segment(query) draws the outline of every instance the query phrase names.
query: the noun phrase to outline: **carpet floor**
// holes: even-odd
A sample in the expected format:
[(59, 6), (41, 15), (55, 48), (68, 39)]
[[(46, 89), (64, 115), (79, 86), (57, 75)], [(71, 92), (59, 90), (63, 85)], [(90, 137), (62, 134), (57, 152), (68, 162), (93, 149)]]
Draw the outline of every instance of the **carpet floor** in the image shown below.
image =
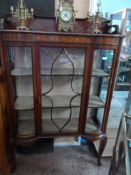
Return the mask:
[(102, 165), (99, 167), (97, 164), (97, 158), (93, 156), (87, 147), (88, 146), (71, 146), (65, 147), (63, 146), (61, 147), (58, 146), (54, 148), (54, 152), (49, 153), (37, 154), (33, 154), (27, 155), (17, 154), (16, 160), (17, 164), (17, 166), (16, 175), (108, 175), (111, 159), (109, 158), (102, 158)]

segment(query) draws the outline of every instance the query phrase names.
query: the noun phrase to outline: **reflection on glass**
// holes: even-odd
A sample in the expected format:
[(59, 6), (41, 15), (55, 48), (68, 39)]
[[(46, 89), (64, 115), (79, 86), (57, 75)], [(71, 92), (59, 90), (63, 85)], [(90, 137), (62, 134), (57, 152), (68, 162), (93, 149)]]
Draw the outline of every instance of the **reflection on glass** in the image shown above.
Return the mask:
[(94, 54), (93, 65), (92, 77), (91, 82), (90, 91), (90, 95), (88, 109), (86, 125), (86, 131), (96, 131), (100, 130), (103, 118), (105, 104), (107, 96), (107, 93), (109, 81), (111, 70), (113, 57), (114, 51), (112, 50), (101, 50), (97, 49), (99, 50), (95, 50)]
[(9, 61), (12, 78), (12, 84), (13, 84), (15, 108), (16, 112), (18, 127), (18, 135), (31, 135), (35, 133), (34, 120), (34, 107), (33, 92), (33, 88), (32, 69), (32, 61), (31, 48), (29, 47), (10, 47), (8, 53), (9, 51)]
[(79, 114), (80, 110), (81, 96), (82, 88), (83, 74), (85, 55), (85, 50), (83, 49), (67, 48), (44, 48), (43, 46), (40, 50), (41, 56), (41, 77), (42, 91), (41, 89), (42, 97), (42, 117), (43, 133), (50, 132), (74, 132), (78, 131)]

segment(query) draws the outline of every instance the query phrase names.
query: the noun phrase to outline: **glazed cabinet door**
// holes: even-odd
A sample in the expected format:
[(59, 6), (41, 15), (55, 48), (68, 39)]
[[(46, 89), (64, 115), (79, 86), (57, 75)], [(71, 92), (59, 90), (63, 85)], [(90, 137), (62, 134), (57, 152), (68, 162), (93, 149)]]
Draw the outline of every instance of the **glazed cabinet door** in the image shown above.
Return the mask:
[(40, 60), (40, 83), (41, 81), (40, 88), (41, 107), (42, 125), (42, 134), (49, 134), (54, 133), (58, 134), (69, 133), (77, 133), (78, 131), (80, 113), (81, 99), (83, 83), (84, 70), (85, 60), (85, 55), (86, 49), (82, 48), (73, 48), (53, 47), (49, 47), (39, 46)]
[[(94, 49), (93, 53), (92, 66), (92, 73), (90, 89), (90, 96), (89, 100), (88, 109), (86, 120), (85, 128), (85, 132), (94, 132), (105, 131), (108, 115), (108, 111), (110, 106), (112, 93), (113, 89), (114, 80), (113, 80), (115, 76), (114, 67), (116, 65), (115, 62), (117, 61), (114, 56), (115, 54), (114, 50), (102, 49)], [(116, 66), (115, 69), (116, 71)]]
[(17, 136), (35, 136), (36, 131), (35, 128), (35, 107), (34, 98), (35, 100), (34, 93), (34, 87), (35, 77), (34, 72), (35, 68), (34, 67), (33, 50), (31, 46), (16, 46), (12, 45), (8, 47), (7, 63), (6, 64), (8, 72), (8, 89), (10, 100), (10, 107), (15, 110), (14, 114), (12, 116), (13, 122), (15, 123), (16, 131), (15, 131)]

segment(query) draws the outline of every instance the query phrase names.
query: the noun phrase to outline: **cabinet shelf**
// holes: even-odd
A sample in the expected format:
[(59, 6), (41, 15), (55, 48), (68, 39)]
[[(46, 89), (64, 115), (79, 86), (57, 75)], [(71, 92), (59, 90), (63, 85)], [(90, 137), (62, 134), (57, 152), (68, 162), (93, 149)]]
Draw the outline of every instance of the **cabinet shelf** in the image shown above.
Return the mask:
[(17, 98), (15, 102), (15, 109), (18, 110), (31, 110), (29, 109), (33, 110), (34, 108), (33, 96), (21, 96), (17, 97)]
[(101, 98), (95, 95), (90, 95), (89, 99), (89, 103), (88, 107), (91, 108), (103, 108), (105, 105), (103, 101), (102, 102)]
[(102, 70), (103, 69), (93, 69), (92, 76), (95, 77), (109, 77), (110, 75)]
[[(12, 70), (11, 74), (14, 76), (31, 76), (32, 74), (32, 69), (30, 68), (14, 68), (16, 69)], [(61, 68), (63, 69), (58, 68), (54, 68), (52, 74), (54, 76), (63, 76), (67, 75), (69, 76), (73, 75), (73, 69), (69, 68)], [(51, 69), (49, 68), (44, 68), (42, 69), (41, 70), (41, 75), (44, 76), (51, 76)], [(82, 68), (78, 68), (74, 70), (74, 75), (82, 75), (83, 77), (83, 70)]]
[(119, 83), (116, 83), (118, 87), (119, 86), (126, 86), (130, 87), (131, 86), (131, 82), (123, 82)]
[[(62, 69), (58, 68), (56, 69), (52, 69), (54, 70), (52, 74), (54, 76), (73, 76), (71, 75), (78, 76), (83, 76), (83, 70), (84, 69), (80, 68), (75, 69), (74, 74), (73, 73), (71, 68), (66, 68)], [(32, 74), (32, 69), (30, 68), (16, 68), (12, 70), (11, 74), (14, 76), (31, 76)], [(109, 77), (109, 74), (105, 72), (101, 69), (94, 69), (92, 73), (92, 76), (95, 77)], [(41, 70), (41, 75), (44, 76), (51, 76), (51, 74), (50, 69), (45, 68)]]
[(16, 68), (11, 71), (11, 75), (16, 76), (31, 76), (32, 74), (32, 69), (30, 68)]
[(118, 73), (125, 73), (130, 71), (130, 68), (122, 66), (120, 66), (118, 70)]
[[(70, 95), (65, 96), (63, 95), (56, 95), (54, 96), (43, 96), (42, 99), (42, 108), (51, 108), (52, 106), (52, 101), (53, 103), (53, 107), (56, 108), (69, 108), (70, 106), (70, 101), (73, 97), (73, 94), (72, 96)], [(32, 109), (34, 108), (33, 101), (33, 97), (31, 96), (22, 96), (24, 97), (20, 96), (22, 97), (18, 97), (15, 102), (15, 109), (18, 110), (27, 110)], [(89, 106), (87, 107), (92, 108), (102, 108), (104, 107), (104, 103), (103, 102), (99, 97), (95, 95), (91, 95), (89, 99)], [(71, 107), (80, 107), (80, 96), (81, 95), (77, 96), (72, 100)]]
[[(35, 133), (34, 120), (32, 119), (28, 120), (20, 120), (19, 123), (19, 132), (17, 132), (21, 135), (30, 135)], [(42, 126), (43, 134), (48, 132), (59, 132), (58, 128), (55, 126), (51, 120), (52, 119), (44, 119), (43, 117), (42, 122)], [(89, 132), (94, 131), (98, 131), (100, 129), (100, 125), (93, 120), (93, 118), (89, 117), (88, 116), (86, 123), (86, 131)], [(72, 118), (68, 124), (63, 130), (63, 132), (77, 132), (78, 124), (78, 118)], [(55, 120), (59, 126), (62, 126), (64, 122), (68, 119), (59, 118), (55, 118)]]

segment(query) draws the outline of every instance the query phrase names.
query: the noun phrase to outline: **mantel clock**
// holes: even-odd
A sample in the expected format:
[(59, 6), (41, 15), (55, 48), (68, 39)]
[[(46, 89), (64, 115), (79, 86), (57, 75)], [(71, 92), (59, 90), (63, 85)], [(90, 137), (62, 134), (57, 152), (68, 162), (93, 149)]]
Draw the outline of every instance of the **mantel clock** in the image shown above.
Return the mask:
[(59, 4), (56, 16), (57, 20), (57, 23), (58, 31), (65, 31), (63, 32), (73, 31), (73, 29), (75, 21), (75, 13), (73, 5), (73, 0), (60, 0), (59, 3)]

